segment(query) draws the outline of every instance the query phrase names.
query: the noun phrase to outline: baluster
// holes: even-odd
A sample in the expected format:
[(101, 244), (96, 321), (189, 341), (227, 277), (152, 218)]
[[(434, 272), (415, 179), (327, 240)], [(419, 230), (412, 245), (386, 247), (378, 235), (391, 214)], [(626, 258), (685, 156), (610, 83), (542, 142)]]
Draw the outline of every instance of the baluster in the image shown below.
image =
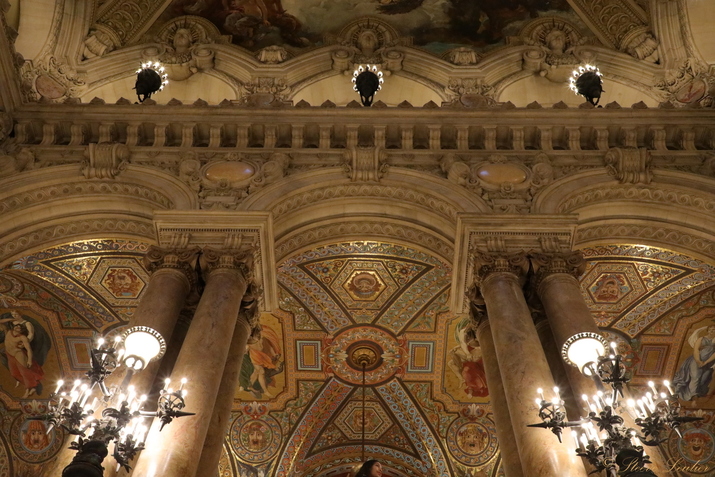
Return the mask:
[(139, 145), (140, 139), (140, 131), (141, 123), (137, 122), (130, 122), (127, 126), (127, 132), (126, 145), (132, 147), (130, 146), (135, 146)]
[(275, 125), (264, 125), (264, 137), (263, 148), (275, 148), (277, 137), (277, 130)]
[(429, 149), (433, 150), (437, 150), (441, 149), (441, 125), (428, 125), (429, 135)]
[(248, 146), (249, 134), (249, 126), (243, 125), (238, 125), (236, 135), (237, 133), (236, 148), (245, 148)]
[(100, 123), (99, 130), (98, 139), (98, 143), (106, 143), (113, 142), (114, 135), (115, 129), (115, 123), (108, 123), (104, 122)]
[(222, 129), (221, 125), (211, 124), (209, 132), (209, 142), (208, 147), (212, 148), (216, 148), (221, 146), (221, 139)]
[(291, 135), (292, 141), (291, 147), (295, 149), (299, 149), (304, 147), (304, 125), (291, 125)]
[(359, 126), (357, 125), (351, 124), (346, 126), (346, 145), (348, 149), (353, 149), (357, 147), (358, 143), (358, 132)]
[(40, 145), (44, 146), (53, 145), (56, 140), (56, 136), (57, 124), (53, 122), (44, 122), (42, 128), (42, 139)]
[(521, 151), (525, 150), (525, 132), (524, 127), (511, 127), (512, 149)]
[(374, 143), (375, 147), (384, 149), (386, 144), (386, 131), (387, 127), (383, 125), (374, 127)]
[(487, 150), (497, 150), (497, 131), (496, 127), (484, 127), (485, 134), (484, 137), (484, 148)]
[(401, 131), (401, 137), (402, 149), (409, 150), (413, 149), (414, 133), (414, 126), (410, 125), (405, 125), (400, 127)]
[(329, 149), (331, 146), (331, 124), (321, 124), (319, 127), (319, 149)]
[(568, 149), (576, 151), (581, 150), (581, 146), (580, 142), (581, 134), (580, 127), (576, 126), (566, 126), (567, 141)]
[(695, 141), (695, 131), (692, 129), (681, 129), (679, 142), (681, 150), (696, 150)]
[(168, 123), (156, 123), (154, 129), (154, 140), (153, 147), (164, 147), (166, 144)]
[(638, 146), (637, 137), (637, 130), (634, 128), (627, 128), (625, 127), (621, 129), (622, 144), (626, 147), (635, 148)]
[(609, 142), (608, 144), (609, 133), (608, 129), (604, 127), (595, 127), (594, 130), (594, 139), (595, 145), (597, 150), (605, 151), (609, 149)]
[(85, 124), (77, 123), (73, 123), (70, 127), (70, 137), (69, 146), (76, 146), (85, 144), (85, 139), (86, 129)]
[(457, 133), (457, 150), (469, 150), (469, 127), (461, 125), (456, 127)]

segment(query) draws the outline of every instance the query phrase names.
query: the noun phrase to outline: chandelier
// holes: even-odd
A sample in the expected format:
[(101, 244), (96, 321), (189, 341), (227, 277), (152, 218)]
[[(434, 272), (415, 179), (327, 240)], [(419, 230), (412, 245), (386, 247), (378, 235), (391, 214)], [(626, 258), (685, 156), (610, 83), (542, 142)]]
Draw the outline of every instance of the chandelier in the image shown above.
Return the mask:
[(382, 70), (381, 72), (377, 65), (372, 65), (368, 64), (364, 66), (360, 65), (353, 73), (353, 78), (351, 79), (354, 91), (359, 93), (362, 104), (367, 107), (371, 106), (375, 94), (381, 89), (384, 82)]
[(588, 64), (581, 66), (574, 70), (569, 80), (569, 87), (575, 94), (583, 96), (590, 103), (595, 106), (598, 105), (603, 88), (602, 87), (602, 74), (596, 66)]
[[(660, 392), (653, 381), (648, 383), (650, 390), (637, 400), (629, 399), (624, 402), (624, 387), (631, 380), (615, 343), (610, 343), (610, 353), (604, 353), (603, 338), (593, 333), (580, 333), (565, 343), (563, 353), (567, 362), (580, 368), (583, 374), (592, 378), (598, 390), (594, 396), (583, 395), (582, 400), (588, 416), (577, 421), (568, 421), (565, 410), (558, 388), (554, 388), (554, 398), (546, 399), (542, 389), (538, 389), (536, 403), (539, 407), (538, 413), (542, 422), (528, 426), (549, 429), (561, 440), (564, 428), (571, 428), (571, 435), (575, 442), (577, 455), (583, 457), (595, 468), (594, 472), (604, 472), (607, 477), (625, 476), (630, 477), (656, 476), (654, 472), (645, 466), (651, 462), (643, 446), (656, 446), (666, 440), (664, 434), (672, 429), (682, 438), (679, 428), (681, 424), (703, 419), (698, 417), (682, 416), (677, 394), (673, 393), (669, 381), (664, 381)], [(624, 414), (630, 415), (636, 427), (628, 427)], [(580, 347), (581, 353), (570, 350), (574, 345)]]
[[(147, 403), (147, 395), (138, 395), (134, 387), (128, 384), (135, 372), (144, 369), (149, 362), (164, 355), (166, 347), (163, 337), (152, 328), (137, 326), (128, 329), (110, 344), (101, 337), (97, 342), (97, 347), (90, 350), (91, 369), (86, 373), (84, 379), (78, 379), (69, 384), (60, 379), (48, 403), (48, 414), (29, 419), (40, 419), (49, 422), (49, 430), (57, 426), (78, 437), (69, 447), (77, 452), (72, 462), (63, 470), (62, 477), (102, 477), (104, 469), (100, 464), (108, 454), (108, 445), (113, 442), (113, 456), (117, 463), (117, 471), (121, 466), (130, 471), (129, 464), (139, 451), (143, 450), (148, 430), (148, 418), (158, 418), (161, 422), (160, 430), (175, 418), (194, 414), (182, 411), (185, 406), (186, 380), (182, 379), (178, 389), (172, 389), (170, 379), (166, 380), (158, 398), (156, 411), (142, 410)], [(104, 380), (123, 364), (126, 368), (126, 374), (122, 384), (110, 390)], [(99, 407), (105, 408), (98, 412)]]
[(162, 90), (168, 83), (168, 76), (165, 72), (165, 68), (158, 62), (150, 62), (142, 63), (140, 68), (136, 70), (137, 79), (134, 88), (137, 94), (139, 102), (142, 103), (152, 95)]

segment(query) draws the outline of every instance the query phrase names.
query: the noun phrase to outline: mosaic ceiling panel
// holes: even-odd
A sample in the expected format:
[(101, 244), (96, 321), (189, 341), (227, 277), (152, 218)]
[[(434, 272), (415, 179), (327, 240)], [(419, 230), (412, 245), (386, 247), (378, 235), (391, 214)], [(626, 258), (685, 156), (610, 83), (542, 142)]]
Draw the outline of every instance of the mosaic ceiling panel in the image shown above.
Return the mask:
[[(225, 476), (293, 475), (318, 476), (326, 472), (346, 473), (361, 456), (362, 404), (361, 369), (351, 357), (358, 348), (377, 360), (365, 380), (366, 453), (385, 462), (388, 476), (397, 477), (434, 472), (438, 475), (500, 475), (499, 454), (479, 346), (465, 338), (466, 321), (447, 312), (452, 266), (424, 252), (400, 245), (380, 242), (344, 242), (323, 246), (291, 256), (278, 264), (281, 310), (262, 315), (263, 337), (246, 351), (221, 470)], [(681, 394), (686, 412), (706, 418), (685, 427), (685, 440), (670, 439), (665, 445), (669, 455), (691, 463), (715, 453), (715, 385), (712, 381), (713, 365), (694, 367), (694, 354), (715, 354), (715, 267), (690, 257), (653, 247), (618, 245), (583, 250), (589, 264), (581, 280), (583, 295), (607, 338), (617, 342), (638, 387), (652, 379), (669, 378)], [(52, 431), (43, 441), (29, 439), (32, 433), (21, 414), (40, 413), (48, 383), (60, 375), (76, 375), (88, 368), (88, 348), (94, 336), (125, 324), (150, 279), (140, 262), (147, 245), (133, 242), (97, 240), (56, 247), (19, 260), (0, 273), (0, 320), (15, 320), (12, 310), (33, 327), (36, 360), (35, 379), (18, 384), (7, 366), (0, 366), (0, 404), (8, 407), (6, 424), (1, 435), (14, 469), (29, 465), (35, 471), (53, 457), (63, 437)]]

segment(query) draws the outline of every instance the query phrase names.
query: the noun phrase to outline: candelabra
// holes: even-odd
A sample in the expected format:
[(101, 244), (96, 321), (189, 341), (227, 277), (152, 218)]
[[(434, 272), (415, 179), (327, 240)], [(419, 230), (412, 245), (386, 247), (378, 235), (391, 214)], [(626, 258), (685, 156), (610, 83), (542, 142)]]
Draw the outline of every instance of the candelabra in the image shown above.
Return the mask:
[[(576, 453), (585, 459), (595, 468), (595, 472), (605, 472), (607, 477), (625, 476), (630, 477), (655, 476), (654, 472), (645, 466), (650, 463), (649, 456), (644, 451), (644, 446), (656, 446), (667, 439), (662, 436), (671, 429), (681, 436), (679, 428), (681, 424), (702, 419), (696, 417), (682, 416), (677, 394), (673, 393), (668, 381), (663, 382), (663, 391), (659, 392), (654, 382), (649, 382), (650, 391), (638, 400), (628, 399), (623, 406), (624, 387), (631, 379), (621, 358), (617, 353), (615, 343), (611, 343), (612, 353), (601, 353), (605, 348), (596, 349), (597, 356), (594, 360), (579, 364), (583, 373), (593, 379), (599, 391), (593, 396), (581, 396), (588, 416), (577, 421), (568, 421), (558, 389), (554, 388), (554, 398), (549, 400), (545, 398), (542, 389), (536, 390), (539, 396), (536, 400), (542, 422), (528, 426), (549, 429), (561, 440), (564, 428), (572, 428), (571, 433), (576, 445)], [(626, 420), (621, 416), (626, 412), (630, 414), (637, 429), (626, 425)], [(591, 335), (579, 337), (594, 341), (599, 340)], [(609, 385), (611, 392), (606, 392), (605, 384)], [(567, 362), (574, 364), (568, 357)], [(564, 355), (568, 350), (566, 345)]]
[[(35, 419), (44, 419), (50, 423), (49, 429), (59, 426), (77, 438), (69, 447), (77, 452), (72, 462), (63, 470), (62, 477), (101, 477), (103, 473), (102, 461), (108, 454), (108, 445), (114, 442), (113, 455), (117, 463), (117, 469), (123, 467), (129, 470), (131, 460), (144, 448), (148, 427), (144, 422), (149, 418), (158, 418), (161, 422), (160, 430), (173, 419), (194, 414), (183, 411), (187, 392), (184, 388), (187, 380), (183, 379), (177, 390), (172, 389), (167, 379), (158, 399), (156, 411), (143, 411), (148, 396), (137, 394), (135, 388), (127, 385), (134, 372), (143, 369), (150, 361), (161, 357), (166, 349), (163, 338), (153, 329), (144, 327), (133, 327), (115, 339), (111, 346), (103, 339), (98, 339), (97, 347), (90, 350), (91, 369), (86, 373), (86, 379), (76, 379), (70, 387), (60, 380), (48, 404), (48, 413)], [(104, 381), (122, 364), (126, 366), (126, 375), (123, 383), (110, 390)], [(99, 417), (94, 417), (101, 400), (104, 407)], [(97, 388), (101, 396), (92, 396)]]

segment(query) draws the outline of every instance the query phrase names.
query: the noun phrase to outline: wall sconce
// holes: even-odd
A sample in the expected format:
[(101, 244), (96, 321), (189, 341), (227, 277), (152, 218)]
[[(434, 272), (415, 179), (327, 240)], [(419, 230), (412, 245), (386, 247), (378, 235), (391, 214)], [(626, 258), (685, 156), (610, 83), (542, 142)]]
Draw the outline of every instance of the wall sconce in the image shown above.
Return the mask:
[(164, 86), (168, 84), (168, 77), (163, 66), (158, 62), (153, 62), (142, 63), (141, 67), (136, 72), (137, 77), (134, 89), (135, 89), (140, 103), (151, 97), (151, 95), (163, 90)]
[(371, 65), (367, 64), (364, 68), (361, 64), (354, 72), (352, 80), (354, 90), (359, 93), (362, 104), (367, 107), (371, 106), (375, 94), (382, 88), (382, 84), (384, 83), (383, 74), (376, 65)]
[(597, 67), (589, 64), (584, 66), (580, 66), (572, 72), (572, 76), (569, 79), (569, 87), (575, 94), (584, 96), (588, 102), (595, 106), (598, 104), (602, 91), (603, 93), (602, 82), (602, 75)]

